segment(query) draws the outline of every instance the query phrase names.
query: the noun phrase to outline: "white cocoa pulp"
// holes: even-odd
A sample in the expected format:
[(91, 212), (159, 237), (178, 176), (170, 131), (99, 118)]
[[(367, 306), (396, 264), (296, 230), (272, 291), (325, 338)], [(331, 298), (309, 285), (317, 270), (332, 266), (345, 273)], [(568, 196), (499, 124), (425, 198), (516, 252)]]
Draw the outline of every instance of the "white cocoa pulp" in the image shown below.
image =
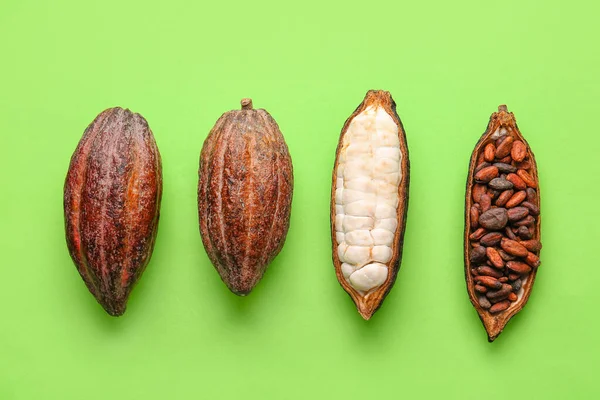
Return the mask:
[(337, 176), (335, 187), (336, 216), (335, 225), (338, 256), (342, 264), (342, 273), (347, 282), (359, 292), (367, 292), (382, 285), (386, 281), (390, 271), (386, 264), (391, 260), (393, 253), (392, 247), (398, 226), (397, 211), (399, 200), (398, 191), (402, 176), (400, 143), (398, 135), (399, 130), (393, 118), (381, 107), (370, 106), (353, 118), (346, 131), (338, 157)]

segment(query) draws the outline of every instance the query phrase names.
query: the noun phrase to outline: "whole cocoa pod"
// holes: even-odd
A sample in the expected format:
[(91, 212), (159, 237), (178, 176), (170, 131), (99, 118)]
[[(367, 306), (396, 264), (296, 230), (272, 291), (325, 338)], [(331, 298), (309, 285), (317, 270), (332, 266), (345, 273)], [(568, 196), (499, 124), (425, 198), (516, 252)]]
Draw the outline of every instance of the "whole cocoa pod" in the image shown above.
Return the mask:
[(261, 279), (269, 263), (273, 260), (283, 247), (289, 226), (293, 187), (293, 174), (292, 163), (288, 148), (276, 122), (265, 109), (253, 109), (251, 99), (242, 99), (241, 110), (228, 111), (220, 117), (204, 142), (200, 157), (198, 196), (198, 207), (200, 231), (204, 246), (212, 263), (229, 289), (237, 295), (247, 295)]
[(142, 115), (117, 107), (104, 111), (87, 127), (72, 157), (64, 188), (64, 207), (66, 238), (70, 254), (87, 287), (110, 316), (120, 316), (125, 312), (127, 300), (133, 287), (142, 274), (151, 257), (157, 231), (162, 190), (162, 175), (161, 158), (152, 133)]
[(393, 286), (400, 267), (408, 202), (409, 180), (409, 158), (405, 133), (399, 117), (396, 112), (396, 105), (389, 92), (380, 90), (369, 90), (363, 101), (345, 123), (340, 134), (333, 171), (330, 213), (333, 262), (338, 280), (345, 291), (350, 295), (362, 317), (367, 320), (376, 312)]

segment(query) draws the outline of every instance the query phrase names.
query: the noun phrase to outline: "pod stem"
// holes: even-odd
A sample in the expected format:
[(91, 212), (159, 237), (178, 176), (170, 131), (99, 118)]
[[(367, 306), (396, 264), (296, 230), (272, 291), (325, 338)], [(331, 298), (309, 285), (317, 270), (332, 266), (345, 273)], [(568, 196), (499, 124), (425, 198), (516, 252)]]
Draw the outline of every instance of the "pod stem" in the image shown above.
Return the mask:
[(498, 110), (498, 112), (508, 112), (507, 106), (505, 105), (499, 105)]
[(241, 100), (241, 104), (242, 110), (252, 110), (253, 108), (252, 99), (248, 98), (245, 98)]

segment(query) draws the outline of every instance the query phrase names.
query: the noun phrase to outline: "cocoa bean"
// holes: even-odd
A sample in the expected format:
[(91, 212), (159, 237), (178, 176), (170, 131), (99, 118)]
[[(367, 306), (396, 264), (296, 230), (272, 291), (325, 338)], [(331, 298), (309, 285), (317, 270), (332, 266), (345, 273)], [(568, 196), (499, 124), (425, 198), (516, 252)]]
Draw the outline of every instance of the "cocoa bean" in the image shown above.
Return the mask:
[(505, 284), (502, 284), (500, 289), (486, 292), (486, 297), (491, 300), (495, 300), (502, 299), (506, 298), (512, 291), (513, 287), (509, 284), (503, 283)]
[(495, 314), (504, 311), (509, 308), (511, 304), (509, 300), (504, 300), (493, 305), (489, 310), (490, 314)]
[(477, 183), (486, 183), (497, 177), (499, 172), (497, 167), (493, 166), (489, 166), (482, 169), (476, 173), (474, 178)]
[(513, 273), (509, 273), (509, 275), (508, 276), (510, 281), (514, 281), (520, 278), (521, 275), (519, 274)]
[(503, 236), (501, 233), (497, 232), (490, 232), (483, 236), (480, 240), (480, 244), (487, 247), (499, 245), (501, 240)]
[(500, 173), (513, 173), (517, 171), (517, 168), (514, 166), (508, 163), (501, 163), (497, 162), (499, 163), (494, 163), (493, 166), (497, 167)]
[[(528, 187), (533, 188), (537, 188), (537, 184), (535, 180), (533, 178), (526, 170), (522, 169), (518, 169), (517, 171), (517, 175), (523, 180)], [(492, 167), (487, 167), (490, 168), (494, 168)]]
[(485, 262), (487, 256), (486, 253), (486, 248), (482, 246), (480, 246), (472, 249), (470, 253), (470, 258), (469, 258), (472, 263), (476, 263)]
[(518, 295), (513, 292), (512, 292), (508, 295), (507, 299), (512, 302), (514, 302), (518, 300)]
[(531, 271), (531, 267), (528, 265), (522, 262), (516, 261), (510, 261), (506, 263), (506, 267), (510, 270), (514, 272), (522, 275), (527, 274)]
[(498, 252), (495, 248), (491, 247), (487, 247), (486, 249), (486, 253), (487, 257), (494, 267), (499, 268), (503, 268), (504, 266), (504, 262), (498, 253)]
[(502, 141), (500, 145), (498, 146), (496, 150), (495, 157), (497, 159), (501, 159), (508, 156), (511, 152), (512, 146), (514, 139), (512, 136), (506, 136), (506, 139)]
[(529, 215), (528, 215), (522, 219), (512, 223), (512, 225), (516, 227), (525, 226), (533, 226), (535, 222), (535, 218), (533, 216)]
[(480, 285), (475, 285), (474, 288), (475, 291), (479, 293), (485, 294), (488, 290), (488, 288), (484, 286)]
[(508, 253), (518, 257), (526, 257), (528, 252), (527, 249), (520, 244), (516, 241), (504, 238), (502, 238), (501, 245), (502, 249)]
[(499, 289), (502, 287), (502, 283), (500, 282), (496, 279), (490, 276), (476, 276), (478, 277), (474, 277), (474, 280), (480, 284), (488, 288), (493, 289)]
[(493, 143), (488, 143), (485, 147), (483, 152), (484, 156), (484, 160), (488, 162), (492, 162), (493, 161), (495, 157), (495, 153), (496, 149)]
[(493, 230), (497, 231), (503, 229), (506, 225), (508, 221), (508, 217), (506, 209), (500, 207), (496, 208), (490, 209), (482, 213), (479, 218), (479, 224), (484, 228), (488, 230)]
[(487, 232), (488, 231), (483, 228), (478, 228), (477, 230), (472, 233), (469, 237), (470, 240), (480, 240)]
[(516, 190), (524, 190), (528, 187), (525, 183), (517, 174), (513, 173), (509, 173), (506, 178), (507, 180), (511, 182)]
[(529, 214), (529, 210), (527, 208), (523, 207), (516, 207), (508, 209), (507, 214), (508, 220), (512, 222), (518, 221), (522, 219)]
[(477, 273), (477, 275), (480, 275), (491, 276), (498, 279), (502, 277), (503, 273), (500, 271), (496, 269), (492, 268), (488, 266), (480, 266), (475, 269)]
[(512, 147), (511, 151), (511, 155), (512, 159), (518, 162), (522, 162), (527, 154), (527, 149), (525, 145), (522, 141), (518, 140), (514, 141)]
[(513, 287), (513, 291), (516, 293), (518, 293), (522, 286), (522, 281), (520, 278), (521, 275), (519, 274), (514, 274), (518, 277), (514, 279), (511, 285)]
[(487, 193), (482, 195), (481, 194), (480, 206), (482, 211), (484, 212), (489, 210), (491, 206), (491, 198)]
[(521, 203), (526, 199), (526, 191), (522, 190), (520, 191), (515, 193), (507, 202), (505, 206), (507, 208), (511, 208), (515, 207)]
[(495, 205), (499, 207), (504, 207), (507, 202), (512, 196), (514, 192), (512, 189), (510, 190), (506, 190), (504, 191), (500, 194), (495, 202)]
[(493, 189), (501, 191), (508, 190), (513, 188), (513, 184), (504, 178), (493, 178), (487, 185)]
[(486, 193), (487, 189), (487, 187), (483, 184), (475, 184), (473, 187), (472, 191), (472, 195), (473, 199), (476, 203), (480, 203), (481, 199), (481, 196)]
[(535, 189), (531, 188), (527, 188), (526, 190), (527, 194), (527, 201), (533, 204), (537, 204), (537, 193)]
[(475, 168), (474, 172), (477, 172), (484, 168), (489, 167), (491, 164), (488, 162), (484, 162), (486, 161), (482, 162)]
[(471, 207), (470, 212), (471, 229), (476, 229), (478, 226), (479, 214), (480, 216), (479, 208), (475, 205)]
[(532, 234), (531, 229), (525, 226), (522, 226), (518, 228), (517, 233), (516, 233), (519, 238), (523, 240), (527, 240), (532, 238)]
[(480, 307), (482, 307), (484, 309), (488, 309), (492, 306), (489, 300), (484, 296), (480, 296), (478, 300)]
[(505, 250), (499, 249), (498, 252), (504, 261), (511, 261), (516, 259), (516, 257), (509, 254), (504, 251)]
[(505, 235), (510, 239), (512, 240), (516, 240), (517, 238), (517, 237), (510, 227), (507, 226), (504, 231), (505, 231)]
[(528, 201), (526, 201), (521, 204), (521, 205), (529, 210), (529, 214), (530, 214), (534, 216), (538, 216), (540, 212), (539, 208), (534, 204)]
[(537, 252), (541, 250), (542, 246), (539, 240), (525, 240), (520, 242), (520, 244), (524, 246), (525, 248), (531, 252)]
[(540, 263), (539, 257), (533, 253), (529, 252), (525, 258), (525, 262), (532, 267), (535, 268), (539, 267)]

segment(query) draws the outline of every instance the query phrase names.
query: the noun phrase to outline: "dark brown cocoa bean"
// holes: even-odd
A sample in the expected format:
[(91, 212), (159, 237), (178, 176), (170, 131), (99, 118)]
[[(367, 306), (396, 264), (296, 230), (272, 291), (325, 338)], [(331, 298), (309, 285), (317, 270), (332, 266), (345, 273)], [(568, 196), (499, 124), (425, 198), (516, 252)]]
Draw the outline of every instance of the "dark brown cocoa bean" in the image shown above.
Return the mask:
[(504, 231), (506, 236), (510, 239), (513, 240), (517, 240), (517, 237), (510, 227), (507, 226)]
[(532, 234), (531, 229), (525, 226), (520, 226), (522, 227), (519, 227), (516, 233), (519, 238), (523, 240), (527, 240), (532, 238)]
[(480, 240), (480, 244), (487, 247), (499, 245), (501, 240), (503, 236), (501, 233), (497, 232), (490, 232), (482, 237)]
[(486, 161), (482, 162), (476, 167), (474, 171), (475, 173), (479, 171), (484, 168), (491, 166), (492, 165), (488, 162), (484, 162)]
[(527, 208), (523, 207), (516, 207), (508, 209), (507, 214), (508, 220), (512, 222), (518, 221), (522, 219), (528, 215), (529, 214), (529, 210)]
[(497, 177), (499, 172), (497, 167), (491, 166), (484, 168), (477, 172), (474, 177), (476, 182), (479, 183), (486, 183)]
[(478, 302), (481, 308), (482, 307), (484, 309), (489, 309), (491, 306), (491, 304), (489, 300), (484, 296), (480, 296)]
[(522, 141), (518, 140), (514, 141), (512, 147), (511, 151), (511, 155), (512, 159), (518, 162), (522, 162), (527, 154), (527, 149), (525, 145)]
[(522, 286), (522, 281), (520, 278), (521, 275), (519, 274), (514, 274), (518, 276), (519, 277), (515, 278), (511, 285), (513, 287), (513, 291), (516, 293), (518, 293)]
[(508, 253), (518, 257), (526, 257), (528, 252), (526, 248), (522, 246), (519, 242), (510, 239), (502, 238), (501, 245), (502, 249)]
[(527, 188), (526, 190), (527, 194), (527, 201), (533, 204), (537, 204), (537, 193), (535, 189), (531, 188)]
[(531, 270), (530, 266), (522, 262), (516, 261), (510, 261), (506, 263), (506, 266), (509, 270), (522, 275), (528, 274)]
[(529, 214), (534, 216), (538, 216), (540, 212), (539, 208), (534, 204), (528, 201), (526, 201), (522, 203), (521, 206), (525, 207), (529, 210)]
[(509, 308), (511, 304), (509, 300), (504, 300), (493, 305), (489, 310), (490, 314), (495, 314), (504, 311)]
[(476, 247), (471, 250), (470, 255), (470, 260), (472, 263), (476, 263), (485, 262), (485, 261), (487, 257), (486, 252), (486, 248), (482, 246), (478, 247)]
[(495, 300), (502, 299), (506, 298), (512, 291), (512, 286), (509, 284), (503, 283), (505, 284), (502, 284), (500, 289), (486, 292), (486, 297), (491, 300)]
[(507, 208), (511, 208), (515, 207), (521, 203), (526, 199), (526, 191), (522, 190), (513, 195), (507, 202), (505, 206)]
[(496, 190), (501, 191), (508, 190), (513, 188), (513, 184), (504, 178), (493, 178), (488, 184), (489, 187)]
[(490, 188), (487, 193), (489, 196), (491, 200), (493, 200), (497, 198), (501, 192), (502, 191), (495, 190), (497, 189), (492, 189)]
[(507, 135), (506, 137), (499, 146), (497, 146), (495, 157), (497, 159), (501, 159), (508, 156), (511, 152), (512, 146), (514, 139), (512, 136)]
[(528, 170), (532, 168), (532, 164), (530, 160), (526, 158), (525, 160), (521, 162), (516, 162), (515, 160), (515, 166), (519, 169), (521, 169)]
[(525, 226), (531, 226), (535, 224), (535, 219), (533, 216), (529, 215), (528, 215), (522, 219), (512, 223), (512, 225), (516, 227)]
[(491, 230), (497, 231), (503, 229), (506, 225), (508, 221), (508, 217), (507, 212), (505, 208), (498, 207), (498, 208), (489, 209), (481, 214), (479, 218), (479, 224), (486, 229)]
[(510, 164), (506, 163), (494, 163), (493, 166), (496, 166), (498, 169), (500, 173), (513, 173), (517, 171), (517, 168), (514, 166)]

